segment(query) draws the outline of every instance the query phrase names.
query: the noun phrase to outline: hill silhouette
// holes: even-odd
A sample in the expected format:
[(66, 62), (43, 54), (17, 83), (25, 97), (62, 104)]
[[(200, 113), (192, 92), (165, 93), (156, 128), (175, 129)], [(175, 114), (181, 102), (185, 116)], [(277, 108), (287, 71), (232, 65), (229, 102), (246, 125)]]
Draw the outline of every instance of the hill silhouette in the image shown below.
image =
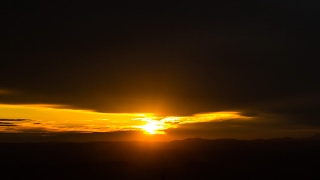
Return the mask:
[(197, 138), (193, 138), (168, 142), (144, 142), (140, 141), (114, 142), (86, 142), (78, 143), (58, 142), (36, 143), (1, 143), (0, 153), (2, 177), (9, 177), (5, 179), (128, 179), (223, 179), (316, 179), (320, 178), (317, 167), (312, 164), (319, 162), (320, 158), (320, 140), (318, 134), (312, 137), (299, 139), (287, 138), (283, 138), (264, 140), (259, 139), (253, 140), (220, 139), (212, 140)]
[(304, 138), (304, 140), (320, 140), (320, 134), (316, 134), (313, 136)]

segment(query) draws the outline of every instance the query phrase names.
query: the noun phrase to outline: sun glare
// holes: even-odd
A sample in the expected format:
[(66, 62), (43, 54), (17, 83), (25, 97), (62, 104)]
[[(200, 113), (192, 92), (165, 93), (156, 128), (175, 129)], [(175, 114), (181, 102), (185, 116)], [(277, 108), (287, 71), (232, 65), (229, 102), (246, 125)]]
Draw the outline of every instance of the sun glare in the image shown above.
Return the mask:
[(150, 122), (146, 124), (147, 125), (142, 126), (142, 129), (148, 134), (161, 134), (161, 130), (160, 132), (159, 130), (163, 129), (163, 126), (160, 124), (156, 122)]

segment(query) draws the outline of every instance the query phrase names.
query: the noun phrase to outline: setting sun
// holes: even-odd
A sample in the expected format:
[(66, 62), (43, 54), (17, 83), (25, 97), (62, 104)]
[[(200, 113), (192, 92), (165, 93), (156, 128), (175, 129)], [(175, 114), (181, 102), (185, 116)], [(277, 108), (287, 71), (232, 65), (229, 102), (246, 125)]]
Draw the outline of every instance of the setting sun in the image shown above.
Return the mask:
[(164, 128), (163, 125), (160, 124), (160, 122), (156, 122), (152, 121), (150, 122), (145, 125), (141, 127), (147, 134), (163, 134), (163, 132), (162, 131), (158, 131)]
[(157, 132), (155, 132), (158, 128), (159, 127), (155, 124), (153, 123), (149, 123), (144, 126), (143, 127), (144, 130), (150, 134), (154, 134)]

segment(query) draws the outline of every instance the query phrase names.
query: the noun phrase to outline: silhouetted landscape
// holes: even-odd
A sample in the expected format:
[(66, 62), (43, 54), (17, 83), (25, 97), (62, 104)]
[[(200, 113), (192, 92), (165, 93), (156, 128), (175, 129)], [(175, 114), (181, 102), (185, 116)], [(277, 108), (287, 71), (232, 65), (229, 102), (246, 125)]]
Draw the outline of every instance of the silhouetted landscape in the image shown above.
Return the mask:
[(166, 142), (119, 141), (99, 142), (54, 142), (32, 143), (0, 143), (0, 153), (2, 177), (8, 177), (8, 179), (118, 179), (318, 179), (320, 176), (317, 165), (320, 159), (320, 135), (318, 134), (308, 138), (297, 139), (289, 138), (281, 138), (264, 140), (260, 139), (254, 140), (219, 139), (211, 140), (196, 138)]

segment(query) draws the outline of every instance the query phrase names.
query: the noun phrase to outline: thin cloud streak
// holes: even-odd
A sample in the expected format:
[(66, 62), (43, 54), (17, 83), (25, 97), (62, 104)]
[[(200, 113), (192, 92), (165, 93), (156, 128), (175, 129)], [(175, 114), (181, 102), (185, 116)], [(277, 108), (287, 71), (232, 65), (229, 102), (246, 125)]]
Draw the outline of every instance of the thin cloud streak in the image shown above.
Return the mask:
[(11, 90), (5, 89), (0, 88), (0, 95), (7, 95), (16, 94), (16, 92)]

